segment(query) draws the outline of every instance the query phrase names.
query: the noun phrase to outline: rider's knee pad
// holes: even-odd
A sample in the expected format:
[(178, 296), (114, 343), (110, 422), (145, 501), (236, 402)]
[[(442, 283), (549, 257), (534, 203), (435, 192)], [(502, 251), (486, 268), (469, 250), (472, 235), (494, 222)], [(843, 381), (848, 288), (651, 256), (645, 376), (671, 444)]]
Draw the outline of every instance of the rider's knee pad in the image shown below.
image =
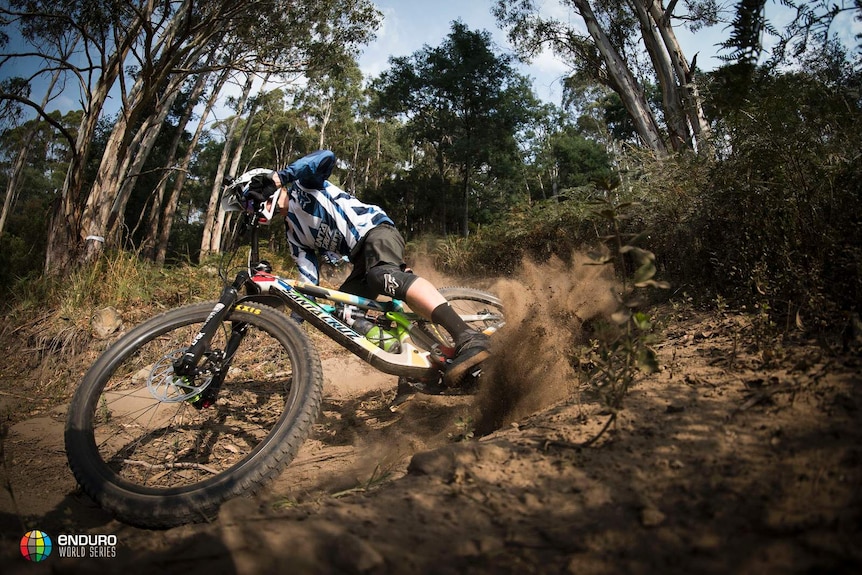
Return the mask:
[(405, 300), (407, 291), (410, 286), (418, 277), (410, 273), (406, 272), (397, 266), (384, 263), (369, 269), (366, 275), (366, 279), (368, 286), (380, 294), (387, 295), (395, 299)]

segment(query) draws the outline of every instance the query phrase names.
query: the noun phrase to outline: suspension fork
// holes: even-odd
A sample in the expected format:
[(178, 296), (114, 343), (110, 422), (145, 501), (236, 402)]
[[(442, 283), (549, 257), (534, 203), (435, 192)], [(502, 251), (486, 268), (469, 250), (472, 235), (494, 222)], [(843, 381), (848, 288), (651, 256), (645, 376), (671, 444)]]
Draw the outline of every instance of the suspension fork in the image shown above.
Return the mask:
[[(225, 287), (218, 301), (189, 347), (180, 359), (176, 360), (173, 364), (174, 372), (180, 376), (193, 377), (196, 373), (197, 365), (212, 339), (221, 323), (231, 311), (238, 298), (239, 291), (250, 278), (248, 271), (238, 273), (233, 283)], [(230, 343), (234, 343), (232, 350), (226, 350), (232, 356), (246, 330), (242, 329), (237, 333), (232, 335)], [(239, 339), (234, 342), (234, 335)]]
[(231, 335), (225, 346), (224, 355), (219, 365), (213, 367), (213, 378), (208, 386), (204, 389), (200, 395), (192, 404), (196, 408), (200, 409), (209, 407), (214, 404), (233, 358), (250, 325), (245, 322), (231, 322)]

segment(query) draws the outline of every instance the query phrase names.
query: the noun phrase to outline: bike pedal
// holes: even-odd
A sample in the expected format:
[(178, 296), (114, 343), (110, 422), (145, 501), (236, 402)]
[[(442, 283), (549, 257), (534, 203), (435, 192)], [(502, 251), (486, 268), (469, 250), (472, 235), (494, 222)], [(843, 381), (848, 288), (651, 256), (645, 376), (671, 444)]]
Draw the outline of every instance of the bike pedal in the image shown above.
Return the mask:
[(390, 412), (395, 412), (399, 410), (403, 405), (411, 400), (415, 397), (415, 393), (411, 392), (406, 393), (399, 393), (393, 400), (390, 404), (389, 407)]
[(454, 355), (454, 349), (448, 347), (444, 348), (439, 344), (434, 344), (430, 351), (430, 359), (444, 369), (451, 362)]
[(411, 381), (404, 379), (399, 382), (398, 390), (396, 396), (399, 396), (419, 393), (427, 395), (442, 395), (446, 390), (438, 381), (421, 381), (417, 380)]

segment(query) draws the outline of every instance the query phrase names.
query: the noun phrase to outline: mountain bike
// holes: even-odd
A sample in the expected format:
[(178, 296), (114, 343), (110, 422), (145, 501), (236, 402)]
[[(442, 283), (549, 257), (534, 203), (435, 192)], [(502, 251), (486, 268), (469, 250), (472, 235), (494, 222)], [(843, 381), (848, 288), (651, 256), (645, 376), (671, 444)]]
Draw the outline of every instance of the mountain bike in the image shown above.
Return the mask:
[[(455, 353), (448, 332), (412, 312), (399, 300), (378, 301), (274, 275), (270, 264), (260, 258), (260, 228), (272, 215), (270, 206), (243, 198), (247, 175), (224, 183), (223, 204), (228, 211), (240, 206), (231, 244), (218, 268), (225, 284), (218, 301), (187, 305), (152, 317), (120, 337), (89, 368), (71, 402), (64, 431), (69, 465), (84, 492), (121, 521), (142, 527), (163, 528), (212, 519), (227, 499), (256, 492), (290, 463), (311, 431), (321, 408), (323, 375), (319, 355), (307, 332), (310, 327), (382, 372), (398, 376), (399, 385), (423, 393), (461, 393), (474, 390), (481, 376), (481, 364), (456, 388), (445, 387), (441, 377)], [(475, 289), (455, 287), (439, 290), (470, 326), (491, 335), (504, 324), (503, 305), (495, 296)], [(244, 237), (249, 239), (247, 262), (230, 269)]]

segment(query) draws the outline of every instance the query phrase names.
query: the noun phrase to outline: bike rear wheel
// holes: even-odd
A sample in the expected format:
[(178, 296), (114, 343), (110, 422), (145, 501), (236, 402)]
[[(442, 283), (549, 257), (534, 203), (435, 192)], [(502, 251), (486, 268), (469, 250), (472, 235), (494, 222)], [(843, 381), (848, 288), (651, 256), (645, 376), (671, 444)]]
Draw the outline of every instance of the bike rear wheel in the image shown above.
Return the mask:
[[(504, 325), (505, 319), (502, 301), (494, 295), (477, 289), (462, 287), (446, 287), (438, 290), (468, 326), (478, 331), (495, 331)], [(451, 347), (455, 344), (449, 334), (441, 325), (426, 321), (417, 323), (411, 333), (411, 337), (418, 346), (429, 350), (434, 344)]]
[[(185, 351), (212, 310), (215, 303), (202, 303), (172, 310), (144, 322), (114, 343), (90, 368), (70, 403), (65, 432), (66, 451), (71, 469), (85, 493), (124, 522), (145, 527), (165, 527), (211, 519), (225, 500), (254, 491), (277, 474), (290, 462), (309, 433), (319, 412), (322, 392), (322, 370), (317, 353), (303, 331), (282, 312), (259, 304), (243, 304), (233, 309), (224, 320), (200, 362), (206, 369), (192, 381), (174, 376), (172, 362)], [(219, 378), (220, 369), (225, 375), (214, 404), (200, 408), (200, 387)], [(225, 358), (226, 343), (234, 330), (247, 329), (233, 358)]]

